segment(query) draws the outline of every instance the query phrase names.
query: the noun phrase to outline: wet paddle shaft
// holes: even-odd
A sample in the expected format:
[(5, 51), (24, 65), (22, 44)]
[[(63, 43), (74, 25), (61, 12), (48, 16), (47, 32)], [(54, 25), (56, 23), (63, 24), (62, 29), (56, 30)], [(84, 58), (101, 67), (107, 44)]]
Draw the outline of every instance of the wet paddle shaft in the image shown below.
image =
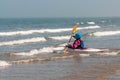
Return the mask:
[[(80, 23), (76, 23), (73, 27), (72, 29), (72, 33), (73, 35), (76, 31), (79, 24)], [(64, 54), (68, 53), (67, 52), (68, 47), (65, 47), (64, 50)], [(67, 46), (70, 42), (72, 38), (72, 36), (71, 36), (67, 44)]]

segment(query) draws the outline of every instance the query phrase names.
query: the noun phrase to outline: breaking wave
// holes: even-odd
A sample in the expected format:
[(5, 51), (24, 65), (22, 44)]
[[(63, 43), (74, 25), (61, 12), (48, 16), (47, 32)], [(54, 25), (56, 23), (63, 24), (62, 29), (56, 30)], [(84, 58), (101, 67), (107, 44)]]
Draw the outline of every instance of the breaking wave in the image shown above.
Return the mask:
[(57, 40), (67, 40), (71, 37), (69, 36), (56, 36), (54, 37), (48, 37), (48, 39)]
[(87, 22), (87, 24), (95, 24), (95, 22)]
[(120, 34), (120, 33), (119, 29), (118, 31), (107, 31), (95, 32), (89, 35), (99, 36), (97, 37), (103, 36), (107, 36), (116, 35)]
[(0, 61), (0, 67), (6, 67), (11, 65), (11, 64), (5, 61)]
[(41, 49), (34, 49), (28, 52), (24, 52), (14, 53), (10, 53), (10, 55), (15, 56), (32, 56), (38, 54), (43, 54), (52, 53), (56, 50), (61, 50), (65, 48), (63, 47), (45, 47)]
[[(7, 32), (0, 32), (0, 36), (8, 36), (21, 35), (27, 35), (37, 33), (56, 33), (60, 32), (71, 31), (73, 29), (71, 28), (64, 28), (60, 29), (47, 29), (33, 30), (21, 31)], [(87, 29), (91, 29), (100, 28), (100, 26), (87, 26), (89, 27), (84, 27), (78, 28), (78, 30)]]
[(43, 37), (35, 37), (37, 38), (33, 38), (27, 39), (17, 40), (5, 42), (1, 42), (0, 45), (1, 46), (7, 46), (18, 45), (26, 43), (37, 42), (42, 42), (47, 40)]

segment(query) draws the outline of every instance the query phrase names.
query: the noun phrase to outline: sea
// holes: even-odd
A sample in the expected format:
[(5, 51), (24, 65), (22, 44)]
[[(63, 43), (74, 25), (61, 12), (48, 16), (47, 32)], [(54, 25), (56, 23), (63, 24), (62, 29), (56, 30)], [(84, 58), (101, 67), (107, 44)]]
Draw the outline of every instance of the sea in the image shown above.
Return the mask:
[[(116, 80), (120, 80), (120, 64), (120, 55), (119, 57), (120, 51), (120, 17), (82, 17), (80, 18), (0, 18), (0, 80), (103, 80), (107, 79), (108, 80), (112, 80), (113, 78)], [(68, 42), (71, 36), (73, 26), (77, 23), (79, 23), (78, 27), (76, 31), (82, 33), (83, 37), (81, 38), (84, 40), (86, 49), (87, 48), (98, 48), (107, 49), (111, 50), (107, 52), (103, 52), (89, 56), (88, 54), (93, 54), (88, 52), (87, 54), (81, 53), (74, 55), (75, 53), (70, 55), (66, 55), (62, 52), (65, 46)], [(56, 50), (61, 51), (61, 53), (55, 53)], [(74, 41), (73, 37), (71, 42), (73, 42)], [(84, 54), (82, 55), (79, 54)]]

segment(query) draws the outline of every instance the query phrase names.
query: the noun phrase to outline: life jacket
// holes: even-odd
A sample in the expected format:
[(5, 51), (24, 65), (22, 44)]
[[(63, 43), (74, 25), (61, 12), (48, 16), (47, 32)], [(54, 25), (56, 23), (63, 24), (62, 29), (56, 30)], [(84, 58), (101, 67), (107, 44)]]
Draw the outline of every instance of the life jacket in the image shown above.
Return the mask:
[(84, 41), (79, 39), (78, 39), (74, 41), (73, 45), (70, 46), (74, 49), (79, 49), (79, 48), (83, 49), (84, 47)]

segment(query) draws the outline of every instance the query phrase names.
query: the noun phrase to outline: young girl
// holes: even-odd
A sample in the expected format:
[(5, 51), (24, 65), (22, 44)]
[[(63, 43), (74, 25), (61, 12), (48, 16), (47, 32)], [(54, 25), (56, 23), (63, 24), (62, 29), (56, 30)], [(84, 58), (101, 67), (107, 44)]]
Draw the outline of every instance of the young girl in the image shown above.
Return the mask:
[(73, 44), (69, 44), (68, 47), (69, 48), (76, 49), (80, 49), (78, 48), (83, 49), (84, 49), (84, 42), (85, 41), (81, 40), (82, 34), (80, 33), (76, 33), (73, 37), (76, 39)]

